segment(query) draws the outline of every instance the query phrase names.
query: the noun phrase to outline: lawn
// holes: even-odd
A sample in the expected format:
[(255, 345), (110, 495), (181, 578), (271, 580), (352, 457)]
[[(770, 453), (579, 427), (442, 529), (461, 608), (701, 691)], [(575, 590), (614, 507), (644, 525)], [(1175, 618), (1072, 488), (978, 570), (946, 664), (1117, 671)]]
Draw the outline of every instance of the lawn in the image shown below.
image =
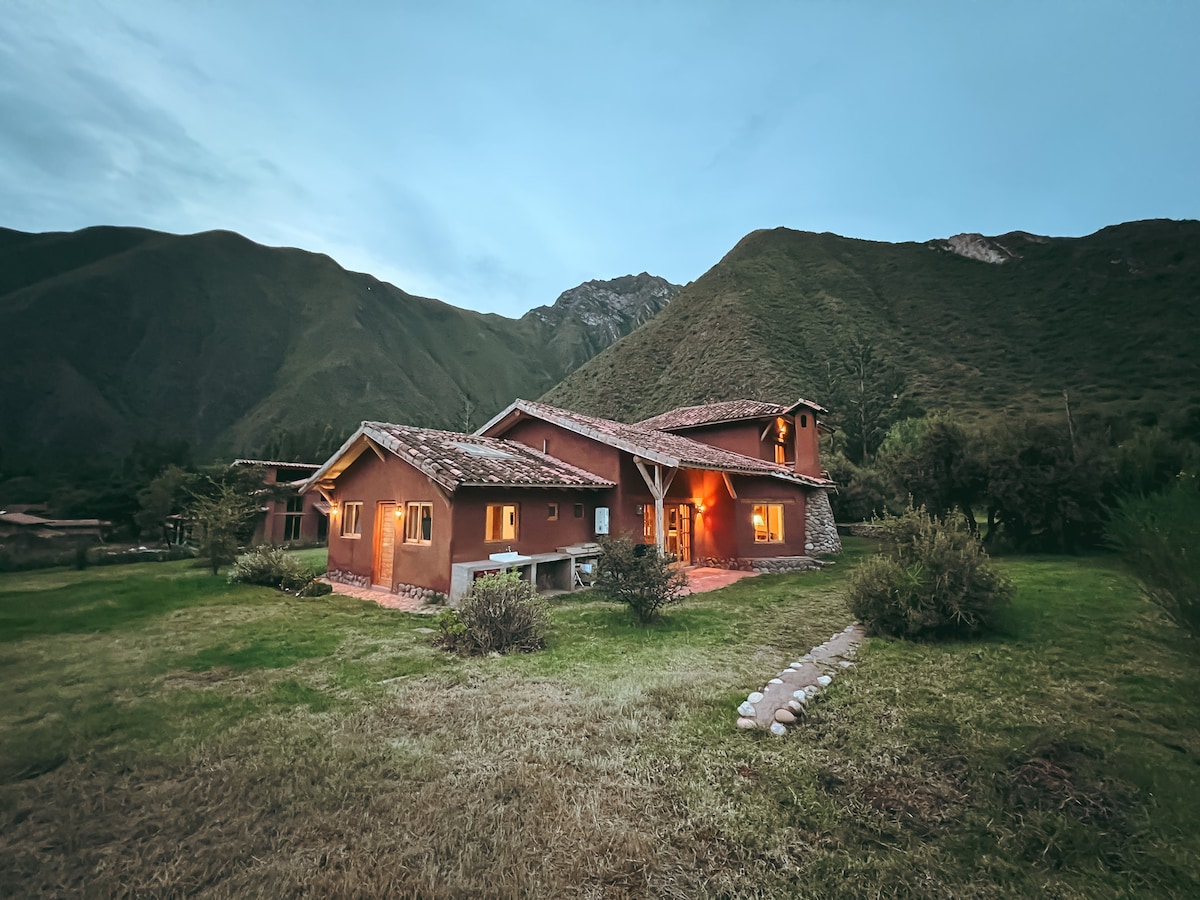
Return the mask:
[(984, 641), (929, 645), (870, 639), (854, 668), (813, 705), (805, 722), (784, 739), (734, 729), (736, 704), (793, 659), (847, 624), (844, 577), (869, 546), (856, 540), (836, 567), (816, 574), (757, 577), (687, 601), (658, 628), (640, 629), (618, 608), (587, 595), (556, 603), (548, 648), (540, 654), (461, 660), (430, 646), (432, 620), (336, 597), (303, 600), (214, 578), (184, 562), (0, 575), (0, 896), (859, 897), (1190, 897), (1200, 894), (1200, 680), (1195, 649), (1148, 606), (1111, 559), (1019, 558), (1000, 562), (1019, 587), (1001, 634)]

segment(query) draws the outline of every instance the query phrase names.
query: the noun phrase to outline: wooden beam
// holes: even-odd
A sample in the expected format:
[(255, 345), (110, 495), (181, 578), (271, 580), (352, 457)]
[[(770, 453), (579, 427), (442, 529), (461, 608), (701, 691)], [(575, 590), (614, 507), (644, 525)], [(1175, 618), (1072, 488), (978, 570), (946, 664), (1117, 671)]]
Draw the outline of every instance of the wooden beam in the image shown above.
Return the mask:
[(732, 484), (730, 476), (727, 472), (722, 472), (723, 480), (731, 498), (731, 499), (737, 500), (737, 495)]
[(368, 437), (364, 437), (368, 445), (374, 452), (380, 461), (386, 462), (386, 458), (384, 452), (376, 443)]

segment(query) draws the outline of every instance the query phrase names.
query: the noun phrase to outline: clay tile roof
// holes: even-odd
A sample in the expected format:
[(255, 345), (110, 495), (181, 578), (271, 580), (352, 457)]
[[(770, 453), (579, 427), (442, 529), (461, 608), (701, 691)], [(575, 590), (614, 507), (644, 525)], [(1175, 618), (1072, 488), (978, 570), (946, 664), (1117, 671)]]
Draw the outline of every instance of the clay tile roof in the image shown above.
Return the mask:
[(783, 415), (789, 411), (787, 407), (777, 404), (751, 400), (733, 400), (679, 408), (658, 415), (638, 423), (642, 427), (664, 430), (672, 430), (753, 418), (769, 418)]
[(518, 400), (480, 429), (479, 434), (487, 431), (517, 410), (646, 459), (672, 467), (708, 469), (737, 474), (764, 475), (812, 486), (827, 486), (831, 483), (825, 479), (799, 475), (786, 465), (751, 457), (698, 442), (685, 437), (639, 424), (627, 424), (573, 412), (534, 401)]
[(358, 431), (305, 485), (311, 487), (332, 469), (335, 478), (345, 466), (338, 466), (338, 461), (364, 437), (408, 463), (448, 490), (471, 486), (552, 487), (607, 488), (615, 486), (613, 482), (519, 443), (478, 436), (381, 422), (364, 422)]
[(800, 407), (805, 407), (818, 412), (826, 412), (825, 408), (802, 398), (789, 406), (754, 400), (731, 400), (678, 408), (647, 419), (637, 423), (643, 427), (671, 431), (747, 419), (770, 418), (790, 414)]

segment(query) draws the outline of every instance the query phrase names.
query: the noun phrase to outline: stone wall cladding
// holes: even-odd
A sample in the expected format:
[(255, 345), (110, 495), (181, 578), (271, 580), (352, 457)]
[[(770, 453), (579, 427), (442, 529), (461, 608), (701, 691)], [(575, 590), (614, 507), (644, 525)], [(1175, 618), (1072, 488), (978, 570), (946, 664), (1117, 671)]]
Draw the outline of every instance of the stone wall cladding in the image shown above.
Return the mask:
[[(391, 592), (403, 598), (421, 603), (438, 605), (446, 603), (448, 597), (443, 593), (416, 585), (404, 583), (396, 583)], [(369, 577), (342, 570), (332, 569), (326, 573), (325, 578), (329, 581), (367, 590), (374, 589)]]
[(787, 557), (757, 558), (720, 558), (706, 557), (697, 561), (697, 565), (734, 570), (780, 573), (789, 572), (802, 572), (820, 568), (828, 564), (808, 556), (789, 556)]
[(806, 511), (806, 522), (805, 549), (810, 555), (820, 556), (841, 552), (842, 546), (833, 514), (828, 491), (822, 490), (815, 490), (809, 493)]
[(447, 602), (447, 595), (421, 586), (404, 583), (397, 583), (393, 589), (393, 593), (406, 598), (423, 603), (440, 605)]
[(367, 576), (359, 575), (351, 572), (335, 569), (331, 569), (327, 571), (325, 578), (329, 581), (348, 585), (354, 587), (366, 589), (371, 589), (370, 578)]

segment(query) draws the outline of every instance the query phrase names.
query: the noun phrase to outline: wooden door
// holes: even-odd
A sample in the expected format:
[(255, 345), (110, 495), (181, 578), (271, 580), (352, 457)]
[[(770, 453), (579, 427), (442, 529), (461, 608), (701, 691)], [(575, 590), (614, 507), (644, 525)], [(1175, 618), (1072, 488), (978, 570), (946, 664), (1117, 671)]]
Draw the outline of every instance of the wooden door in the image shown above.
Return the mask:
[(377, 504), (375, 535), (375, 545), (372, 584), (381, 585), (391, 590), (392, 584), (395, 544), (396, 514), (397, 504), (393, 502), (382, 502)]

